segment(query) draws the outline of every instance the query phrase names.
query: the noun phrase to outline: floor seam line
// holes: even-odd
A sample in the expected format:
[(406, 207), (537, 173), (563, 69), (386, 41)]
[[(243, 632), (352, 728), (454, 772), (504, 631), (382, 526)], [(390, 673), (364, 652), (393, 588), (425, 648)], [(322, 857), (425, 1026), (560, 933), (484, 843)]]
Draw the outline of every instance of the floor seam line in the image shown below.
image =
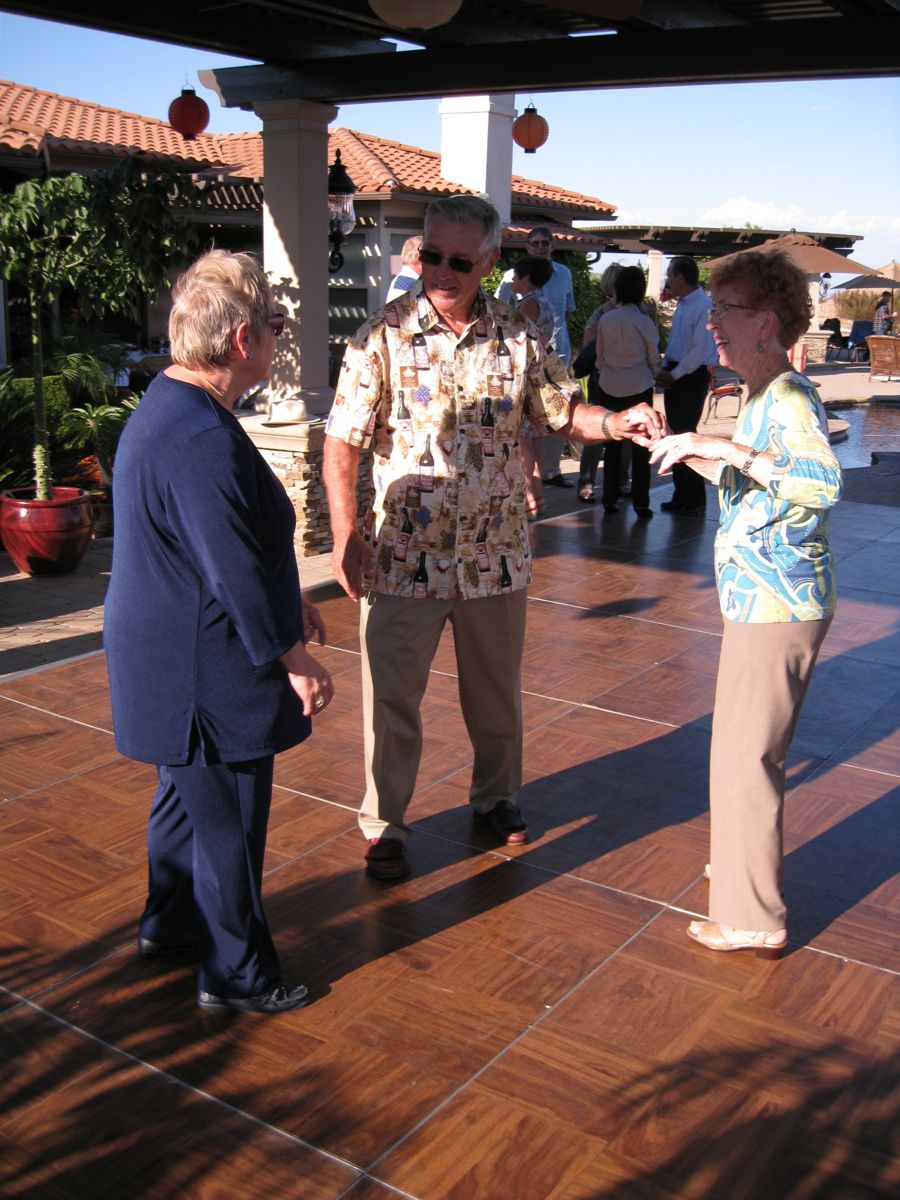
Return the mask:
[[(25, 998), (19, 997), (27, 1007), (133, 1064), (144, 1068), (163, 1079), (180, 1087), (190, 1093), (204, 1099), (261, 1128), (296, 1144), (339, 1165), (363, 1174), (363, 1169), (349, 1160), (310, 1143), (290, 1132), (267, 1122), (256, 1116), (192, 1084), (112, 1043)], [(354, 1185), (359, 1182), (358, 1178), (353, 1181)]]
[(466, 1089), (523, 1040), (530, 1032), (541, 1024), (577, 991), (587, 983), (614, 958), (628, 946), (666, 911), (666, 905), (659, 905), (659, 911), (651, 916), (620, 945), (608, 954), (562, 996), (532, 1021), (514, 1038), (438, 1104), (370, 1163), (364, 1170), (368, 1176), (383, 1160), (405, 1143), (442, 1111)]

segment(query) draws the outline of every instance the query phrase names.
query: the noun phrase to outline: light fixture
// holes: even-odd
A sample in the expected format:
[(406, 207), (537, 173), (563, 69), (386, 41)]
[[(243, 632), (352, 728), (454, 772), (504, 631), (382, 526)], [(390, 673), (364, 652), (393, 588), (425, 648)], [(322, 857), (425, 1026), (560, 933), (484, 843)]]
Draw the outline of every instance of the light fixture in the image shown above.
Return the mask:
[(356, 226), (356, 219), (353, 200), (356, 189), (341, 160), (341, 151), (336, 149), (334, 161), (329, 169), (328, 178), (329, 239), (331, 247), (329, 259), (329, 272), (334, 273), (340, 270), (344, 263), (340, 248), (346, 238)]
[(209, 108), (204, 100), (196, 95), (194, 89), (185, 87), (180, 94), (170, 105), (168, 111), (168, 120), (173, 129), (182, 135), (185, 140), (192, 140), (206, 129), (210, 118)]
[(532, 102), (512, 124), (512, 136), (516, 143), (524, 149), (525, 153), (533, 153), (548, 140), (549, 132), (549, 126), (547, 121), (538, 114), (535, 106)]
[(462, 0), (369, 0), (369, 6), (378, 17), (387, 24), (397, 29), (428, 29), (445, 24), (453, 18), (461, 7)]

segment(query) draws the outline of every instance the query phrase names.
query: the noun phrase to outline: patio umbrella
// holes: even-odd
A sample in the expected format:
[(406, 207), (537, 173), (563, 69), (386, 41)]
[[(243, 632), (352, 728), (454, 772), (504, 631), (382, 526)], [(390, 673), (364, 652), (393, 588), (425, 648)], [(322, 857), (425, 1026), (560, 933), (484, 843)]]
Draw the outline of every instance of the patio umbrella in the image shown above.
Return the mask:
[(895, 260), (880, 269), (882, 273), (858, 275), (843, 283), (836, 286), (834, 290), (891, 290), (900, 288), (900, 265)]
[[(844, 256), (821, 245), (813, 238), (805, 234), (789, 233), (748, 248), (746, 252), (756, 252), (779, 248), (785, 250), (803, 272), (810, 276), (816, 276), (825, 273), (836, 273), (847, 274), (854, 271), (871, 276), (878, 274), (873, 269)], [(705, 264), (710, 265), (728, 256), (722, 256)]]

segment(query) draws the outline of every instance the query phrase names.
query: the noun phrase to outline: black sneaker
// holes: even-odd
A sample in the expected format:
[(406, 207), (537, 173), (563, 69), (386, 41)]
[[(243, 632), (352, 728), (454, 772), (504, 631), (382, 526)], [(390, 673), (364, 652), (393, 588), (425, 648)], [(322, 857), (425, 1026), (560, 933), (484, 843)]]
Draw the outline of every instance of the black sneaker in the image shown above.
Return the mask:
[(308, 1000), (308, 990), (304, 985), (282, 984), (277, 985), (258, 995), (246, 997), (219, 997), (204, 991), (198, 992), (198, 1003), (200, 1007), (210, 1010), (219, 1011), (229, 1010), (272, 1014), (290, 1011), (306, 1004)]

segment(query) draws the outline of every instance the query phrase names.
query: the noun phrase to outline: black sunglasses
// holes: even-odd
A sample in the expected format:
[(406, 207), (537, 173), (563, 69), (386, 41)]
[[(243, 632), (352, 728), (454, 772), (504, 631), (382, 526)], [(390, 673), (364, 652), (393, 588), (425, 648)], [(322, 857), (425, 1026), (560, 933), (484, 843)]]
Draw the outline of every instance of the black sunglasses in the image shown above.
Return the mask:
[(285, 324), (285, 314), (277, 313), (269, 317), (266, 322), (267, 326), (272, 329), (273, 333), (276, 338), (281, 336), (284, 330)]
[(470, 274), (474, 268), (474, 263), (466, 258), (454, 255), (446, 258), (436, 251), (425, 249), (419, 249), (419, 261), (435, 268), (445, 261), (453, 272), (461, 274)]

